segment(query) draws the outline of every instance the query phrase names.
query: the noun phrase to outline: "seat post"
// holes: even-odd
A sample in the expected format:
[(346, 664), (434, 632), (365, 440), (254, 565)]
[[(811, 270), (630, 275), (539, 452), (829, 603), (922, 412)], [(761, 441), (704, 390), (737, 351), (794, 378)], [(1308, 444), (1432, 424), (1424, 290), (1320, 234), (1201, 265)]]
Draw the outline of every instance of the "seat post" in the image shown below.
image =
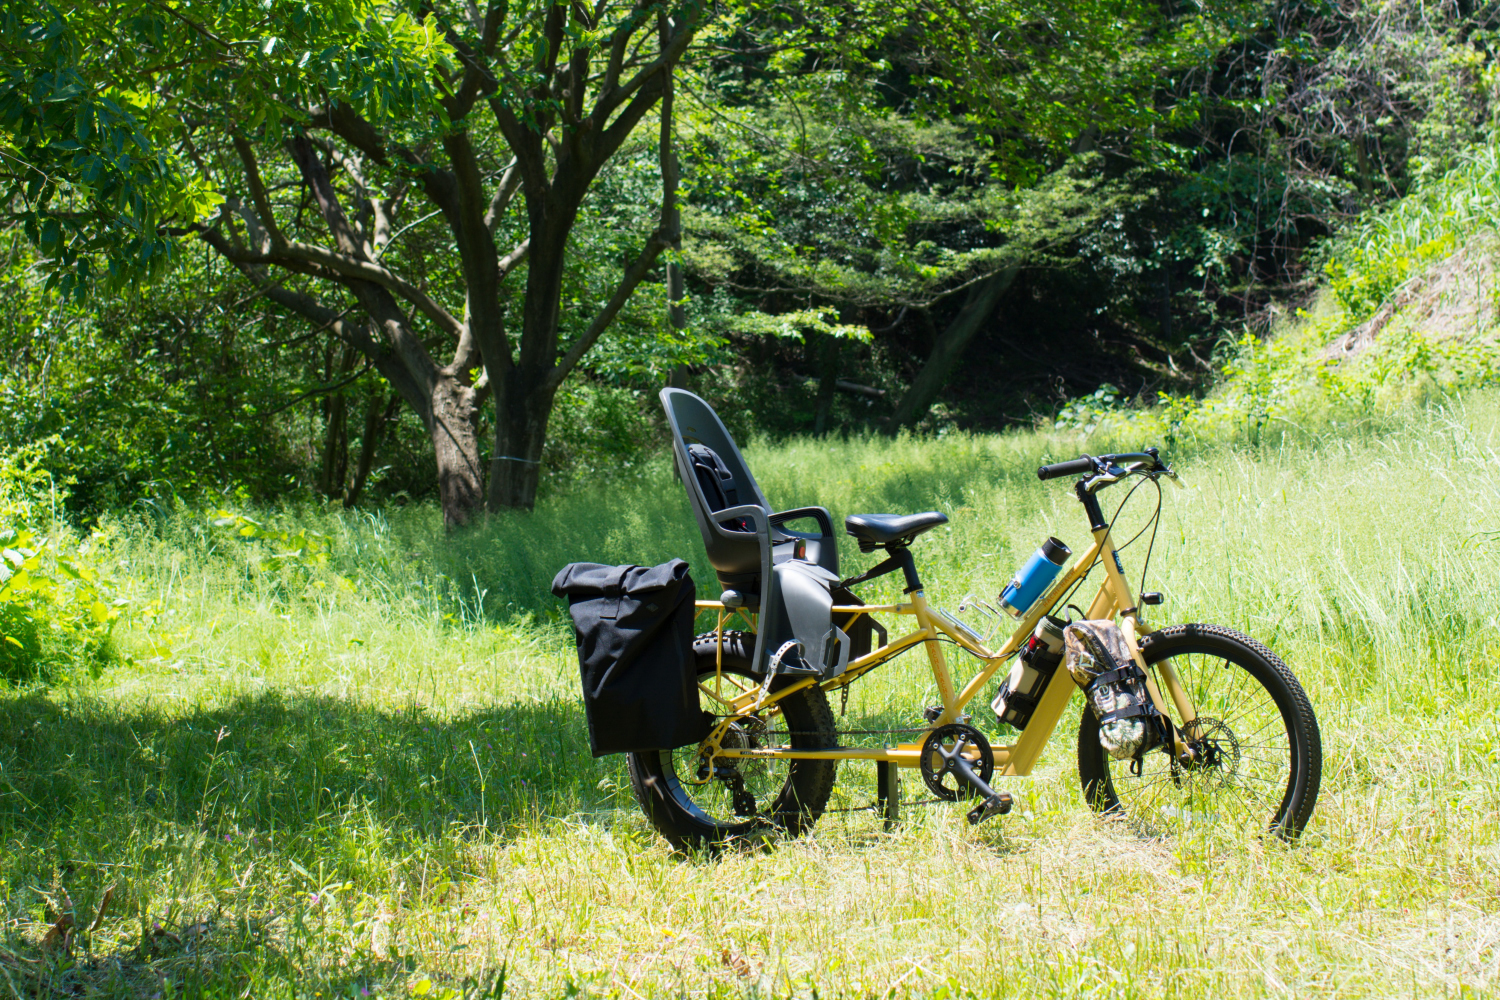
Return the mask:
[(905, 581), (905, 593), (910, 593), (924, 589), (918, 575), (913, 556), (907, 544), (893, 544), (885, 546), (892, 559), (896, 560), (903, 573)]

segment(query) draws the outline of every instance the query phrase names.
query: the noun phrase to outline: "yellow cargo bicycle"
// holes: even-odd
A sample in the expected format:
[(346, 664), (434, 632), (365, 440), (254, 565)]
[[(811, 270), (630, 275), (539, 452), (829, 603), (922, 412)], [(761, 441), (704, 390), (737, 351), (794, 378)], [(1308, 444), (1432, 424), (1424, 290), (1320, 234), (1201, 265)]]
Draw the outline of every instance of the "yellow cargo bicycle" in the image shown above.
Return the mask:
[[(1228, 628), (1208, 624), (1147, 625), (1140, 608), (1160, 603), (1159, 594), (1133, 594), (1111, 528), (1100, 507), (1101, 492), (1128, 479), (1156, 484), (1174, 475), (1153, 448), (1140, 453), (1087, 456), (1038, 469), (1042, 480), (1076, 475), (1075, 492), (1089, 523), (1093, 543), (1024, 607), (1006, 607), (1019, 621), (1013, 633), (995, 649), (965, 621), (929, 603), (911, 549), (914, 538), (948, 519), (941, 513), (851, 516), (844, 525), (865, 552), (885, 551), (885, 561), (846, 584), (854, 585), (885, 573), (902, 573), (905, 600), (885, 605), (843, 604), (832, 608), (848, 633), (861, 619), (890, 616), (914, 618), (913, 630), (847, 660), (833, 676), (792, 676), (756, 663), (754, 615), (720, 601), (698, 601), (699, 609), (717, 613), (717, 627), (695, 641), (696, 669), (704, 706), (715, 715), (711, 733), (698, 745), (628, 755), (632, 786), (654, 828), (680, 849), (710, 848), (779, 831), (793, 835), (808, 831), (828, 806), (840, 760), (872, 762), (877, 767), (877, 808), (892, 822), (897, 818), (900, 769), (914, 769), (938, 800), (978, 800), (968, 816), (971, 823), (1010, 811), (1011, 798), (991, 785), (998, 777), (1029, 776), (1079, 685), (1054, 652), (1048, 670), (1045, 639), (1064, 623), (1052, 615), (1097, 568), (1104, 575), (1081, 620), (1115, 620), (1150, 696), (1142, 715), (1155, 736), (1142, 748), (1119, 760), (1100, 744), (1100, 713), (1084, 711), (1077, 737), (1078, 771), (1085, 799), (1094, 810), (1158, 834), (1206, 826), (1290, 840), (1300, 835), (1315, 806), (1321, 777), (1321, 742), (1314, 711), (1291, 669), (1263, 644)], [(940, 703), (925, 707), (916, 739), (877, 746), (844, 745), (828, 697), (918, 645), (926, 649)], [(994, 746), (973, 723), (968, 707), (1006, 665), (1011, 665), (995, 709), (1020, 730), (1013, 744)], [(979, 661), (978, 672), (961, 684), (951, 670), (943, 646), (954, 645)], [(752, 630), (731, 629), (738, 615)]]

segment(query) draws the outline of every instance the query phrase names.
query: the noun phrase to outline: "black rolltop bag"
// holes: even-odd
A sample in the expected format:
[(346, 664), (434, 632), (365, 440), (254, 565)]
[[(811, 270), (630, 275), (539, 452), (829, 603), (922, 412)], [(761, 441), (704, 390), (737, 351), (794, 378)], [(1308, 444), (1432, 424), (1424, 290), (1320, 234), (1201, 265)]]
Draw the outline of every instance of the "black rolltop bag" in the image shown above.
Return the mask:
[(701, 710), (692, 648), (696, 593), (686, 561), (678, 559), (652, 567), (573, 563), (563, 568), (553, 581), (552, 593), (568, 599), (575, 632), (591, 750), (595, 757), (619, 752), (665, 750), (700, 742), (710, 732), (713, 716)]

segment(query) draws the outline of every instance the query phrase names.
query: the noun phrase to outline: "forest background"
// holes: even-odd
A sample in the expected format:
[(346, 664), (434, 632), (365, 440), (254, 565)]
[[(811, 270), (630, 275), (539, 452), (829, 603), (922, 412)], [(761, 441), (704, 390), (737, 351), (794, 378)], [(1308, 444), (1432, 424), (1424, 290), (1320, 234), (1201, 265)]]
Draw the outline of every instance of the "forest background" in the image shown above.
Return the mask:
[(892, 4), (499, 5), (489, 9), (391, 4), (5, 5), (0, 178), (6, 189), (0, 334), (0, 448), (48, 477), (63, 507), (83, 522), (136, 503), (323, 500), (342, 505), (439, 501), (448, 523), (637, 471), (663, 440), (654, 391), (673, 378), (708, 397), (742, 437), (994, 429), (1203, 395), (1244, 344), (1302, 304), (1331, 260), (1325, 237), (1454, 166), (1487, 137), (1494, 109), (1493, 6), (1481, 4), (1090, 1), (1066, 6), (925, 0)]

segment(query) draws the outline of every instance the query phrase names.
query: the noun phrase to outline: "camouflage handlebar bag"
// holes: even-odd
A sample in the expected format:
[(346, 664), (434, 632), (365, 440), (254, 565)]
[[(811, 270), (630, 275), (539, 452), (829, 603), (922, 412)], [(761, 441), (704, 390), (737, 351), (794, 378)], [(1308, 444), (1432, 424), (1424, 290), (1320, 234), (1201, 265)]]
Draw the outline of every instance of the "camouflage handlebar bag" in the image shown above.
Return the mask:
[(1147, 692), (1145, 675), (1131, 655), (1123, 633), (1111, 620), (1087, 620), (1070, 624), (1064, 630), (1066, 666), (1075, 681), (1085, 692), (1090, 708), (1099, 720), (1099, 737), (1102, 748), (1113, 758), (1122, 760), (1135, 757), (1157, 745), (1156, 711)]

